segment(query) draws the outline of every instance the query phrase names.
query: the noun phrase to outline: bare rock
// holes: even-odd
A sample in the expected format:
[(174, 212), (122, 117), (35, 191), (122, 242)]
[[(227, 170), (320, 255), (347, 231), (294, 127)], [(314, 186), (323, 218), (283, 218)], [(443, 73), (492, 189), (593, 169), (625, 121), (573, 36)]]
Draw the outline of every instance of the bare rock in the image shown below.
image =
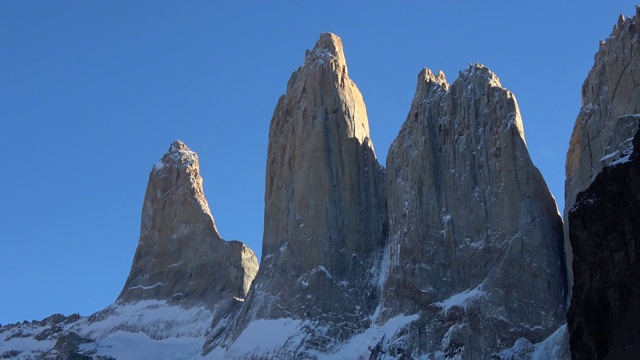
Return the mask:
[(482, 65), (472, 65), (450, 86), (442, 72), (436, 75), (426, 68), (419, 74), (417, 90), (408, 117), (388, 154), (386, 171), (389, 224), (389, 239), (381, 269), (382, 301), (375, 323), (382, 324), (401, 314), (420, 314), (408, 329), (404, 340), (394, 346), (415, 357), (439, 352), (446, 358), (484, 359), (514, 344), (518, 340), (536, 343), (553, 334), (564, 323), (566, 287), (563, 253), (562, 223), (554, 200), (537, 168), (531, 162), (525, 141), (521, 117), (514, 94), (502, 87), (496, 75)]
[(186, 304), (193, 302), (212, 304), (221, 299), (244, 298), (258, 269), (257, 259), (253, 251), (239, 241), (224, 241), (220, 237), (203, 191), (197, 154), (180, 141), (175, 141), (167, 152), (151, 171), (143, 205), (140, 238), (129, 276), (117, 302), (130, 302), (147, 299), (164, 300)]
[(565, 205), (564, 211), (565, 223), (565, 243), (569, 280), (573, 279), (571, 264), (572, 258), (571, 243), (568, 236), (570, 226), (569, 211), (573, 208), (577, 194), (587, 188), (604, 167), (617, 159), (628, 146), (637, 129), (637, 121), (628, 115), (640, 114), (640, 49), (640, 39), (638, 35), (640, 28), (640, 9), (633, 18), (626, 18), (621, 15), (610, 36), (605, 42), (601, 42), (600, 48), (595, 56), (594, 65), (582, 87), (582, 105), (574, 126), (566, 158)]

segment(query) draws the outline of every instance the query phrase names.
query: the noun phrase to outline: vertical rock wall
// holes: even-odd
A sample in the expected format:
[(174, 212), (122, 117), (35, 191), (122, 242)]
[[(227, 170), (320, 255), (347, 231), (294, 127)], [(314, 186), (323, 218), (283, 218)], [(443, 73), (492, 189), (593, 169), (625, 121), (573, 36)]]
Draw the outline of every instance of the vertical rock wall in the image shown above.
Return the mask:
[[(280, 98), (271, 121), (267, 162), (265, 200), (265, 220), (261, 268), (243, 308), (237, 330), (242, 331), (251, 321), (263, 319), (288, 319), (303, 320), (315, 325), (305, 331), (304, 349), (327, 350), (338, 340), (345, 339), (367, 327), (377, 298), (373, 268), (381, 253), (386, 229), (385, 220), (384, 169), (378, 164), (370, 138), (366, 110), (361, 94), (349, 77), (341, 40), (333, 34), (323, 33), (312, 51), (307, 51), (304, 65), (294, 72), (287, 86), (287, 93)], [(285, 352), (277, 356), (292, 357)]]
[(413, 355), (441, 353), (450, 356), (460, 355), (464, 358), (489, 358), (494, 352), (512, 346), (519, 337), (534, 343), (550, 335), (564, 322), (566, 284), (562, 247), (562, 224), (555, 202), (538, 170), (529, 159), (520, 114), (514, 95), (502, 87), (497, 77), (482, 65), (475, 65), (462, 72), (452, 86), (447, 83), (443, 73), (436, 75), (426, 69), (420, 73), (416, 92), (409, 115), (389, 152), (386, 169), (389, 224), (389, 238), (383, 266), (383, 300), (378, 321), (382, 323), (397, 314), (416, 313), (422, 315), (409, 330)]

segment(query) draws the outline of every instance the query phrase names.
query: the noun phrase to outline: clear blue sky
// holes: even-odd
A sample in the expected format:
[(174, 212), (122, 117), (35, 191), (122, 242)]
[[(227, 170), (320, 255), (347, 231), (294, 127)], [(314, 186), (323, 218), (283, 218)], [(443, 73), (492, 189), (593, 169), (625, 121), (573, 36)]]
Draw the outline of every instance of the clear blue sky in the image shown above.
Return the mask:
[(222, 237), (244, 241), (259, 254), (261, 249), (264, 179), (269, 122), (278, 98), (283, 93), (290, 75), (303, 63), (305, 49), (312, 48), (321, 31), (331, 31), (342, 37), (351, 77), (361, 90), (367, 105), (372, 138), (381, 164), (409, 109), (421, 67), (444, 71), (451, 83), (469, 63), (481, 62), (494, 71), (519, 100), (530, 152), (562, 208), (565, 156), (573, 123), (580, 107), (581, 85), (592, 65), (599, 41), (608, 37), (620, 13), (631, 15), (636, 11), (632, 1), (491, 1), (477, 2), (445, 1), (300, 2), (142, 1), (0, 1), (0, 132), (4, 149), (0, 155), (0, 323), (39, 319), (56, 312), (88, 315), (112, 303), (126, 280), (139, 236), (140, 213), (149, 172), (174, 139), (181, 139), (200, 155), (205, 191)]

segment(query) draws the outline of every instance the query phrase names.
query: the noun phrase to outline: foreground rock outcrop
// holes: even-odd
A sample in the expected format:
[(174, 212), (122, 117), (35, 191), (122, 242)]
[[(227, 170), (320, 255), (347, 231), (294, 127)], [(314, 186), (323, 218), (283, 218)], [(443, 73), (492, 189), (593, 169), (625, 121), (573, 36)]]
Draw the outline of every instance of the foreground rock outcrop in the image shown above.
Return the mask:
[[(300, 326), (294, 339), (285, 336), (282, 343), (273, 342), (273, 352), (252, 353), (253, 348), (235, 346), (228, 356), (267, 358), (290, 358), (294, 356), (310, 356), (310, 351), (328, 352), (335, 345), (368, 327), (376, 300), (373, 268), (380, 255), (385, 235), (384, 171), (377, 161), (370, 138), (366, 109), (361, 94), (349, 77), (341, 40), (335, 34), (323, 33), (313, 49), (307, 52), (304, 65), (294, 72), (288, 83), (286, 94), (279, 99), (271, 121), (267, 159), (265, 202), (265, 220), (261, 267), (245, 302), (234, 331), (229, 338), (233, 343), (264, 321), (272, 320), (275, 328), (282, 319), (289, 319)], [(212, 348), (218, 345), (215, 339), (211, 339)]]
[(537, 342), (553, 334), (564, 322), (566, 287), (563, 254), (562, 224), (555, 202), (540, 173), (529, 157), (519, 110), (514, 95), (502, 87), (496, 75), (482, 65), (472, 65), (450, 86), (442, 72), (436, 75), (426, 68), (419, 74), (417, 89), (408, 117), (388, 154), (386, 170), (389, 225), (389, 239), (382, 268), (383, 301), (377, 321), (383, 323), (400, 314), (420, 314), (409, 328), (406, 341), (395, 347), (414, 358), (430, 354), (442, 354), (446, 358), (485, 359), (514, 344), (516, 340)]
[(586, 190), (578, 194), (576, 203), (569, 213), (570, 227), (570, 237), (574, 253), (573, 265), (575, 278), (573, 295), (568, 315), (568, 324), (571, 351), (574, 359), (634, 359), (640, 356), (640, 205), (640, 130), (633, 139), (633, 145), (622, 158), (618, 157), (600, 173)]
[(218, 233), (203, 190), (197, 154), (189, 149), (184, 143), (178, 140), (173, 143), (167, 152), (151, 171), (143, 205), (140, 238), (129, 276), (117, 302), (129, 302), (153, 299), (186, 303), (213, 304), (222, 299), (244, 298), (258, 269), (257, 259), (253, 251), (239, 241), (223, 241)]
[(566, 158), (565, 205), (564, 211), (565, 225), (565, 241), (569, 279), (572, 279), (571, 257), (571, 244), (567, 235), (570, 227), (569, 211), (573, 208), (577, 194), (586, 189), (601, 170), (613, 161), (628, 147), (636, 129), (636, 122), (632, 115), (640, 113), (640, 48), (640, 39), (637, 34), (640, 29), (640, 8), (637, 7), (635, 17), (627, 18), (621, 15), (609, 38), (602, 43), (594, 59), (594, 65), (582, 87), (582, 107), (575, 122)]

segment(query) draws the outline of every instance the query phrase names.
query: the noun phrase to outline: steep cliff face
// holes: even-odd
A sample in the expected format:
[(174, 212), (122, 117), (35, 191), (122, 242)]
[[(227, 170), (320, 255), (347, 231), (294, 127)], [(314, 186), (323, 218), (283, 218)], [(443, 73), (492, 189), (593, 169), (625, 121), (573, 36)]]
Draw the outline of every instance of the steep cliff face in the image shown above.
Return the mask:
[(408, 327), (404, 351), (415, 357), (424, 354), (440, 354), (446, 358), (490, 358), (492, 354), (513, 345), (519, 337), (534, 343), (552, 334), (564, 322), (566, 286), (562, 246), (562, 224), (555, 202), (539, 172), (529, 158), (520, 114), (514, 95), (502, 87), (496, 75), (480, 64), (461, 72), (454, 84), (448, 84), (443, 73), (436, 75), (426, 69), (420, 73), (416, 92), (409, 115), (388, 154), (386, 170), (389, 223), (389, 239), (382, 268), (382, 302), (376, 322), (383, 323), (399, 314), (420, 314), (419, 318)]
[(571, 243), (574, 251), (573, 265), (575, 277), (572, 299), (568, 315), (571, 351), (574, 359), (631, 359), (640, 357), (640, 282), (639, 250), (640, 246), (640, 130), (633, 139), (633, 145), (622, 158), (616, 156), (611, 164), (605, 167), (586, 190), (578, 194), (574, 207), (569, 213)]
[(601, 170), (615, 159), (630, 143), (636, 129), (636, 123), (633, 117), (626, 116), (640, 113), (640, 49), (640, 39), (637, 34), (640, 29), (640, 8), (637, 7), (635, 17), (627, 18), (621, 15), (610, 37), (602, 43), (596, 55), (594, 65), (582, 87), (582, 106), (575, 123), (566, 159), (565, 204), (564, 214), (565, 220), (565, 241), (570, 279), (572, 278), (571, 257), (571, 244), (567, 235), (570, 227), (569, 212), (573, 207), (577, 194), (586, 189)]
[(180, 141), (175, 141), (167, 152), (151, 171), (143, 205), (140, 238), (129, 276), (117, 301), (123, 303), (144, 300), (166, 300), (184, 303), (194, 302), (210, 304), (222, 299), (244, 298), (258, 269), (257, 259), (252, 250), (239, 241), (224, 242), (219, 235), (203, 191), (197, 154)]
[[(348, 75), (341, 39), (331, 33), (322, 33), (313, 50), (307, 51), (304, 65), (294, 72), (287, 86), (286, 94), (279, 99), (271, 121), (267, 159), (265, 202), (265, 221), (261, 267), (242, 309), (242, 314), (232, 339), (237, 339), (243, 330), (246, 335), (262, 320), (270, 320), (287, 319), (306, 322), (301, 331), (305, 340), (282, 338), (284, 350), (263, 357), (292, 357), (292, 352), (300, 356), (307, 351), (329, 351), (333, 343), (349, 337), (369, 325), (369, 316), (375, 306), (374, 264), (381, 252), (385, 232), (384, 171), (377, 161), (370, 138), (366, 110), (361, 94)], [(296, 344), (291, 350), (285, 343)], [(236, 352), (234, 356), (249, 356)]]

